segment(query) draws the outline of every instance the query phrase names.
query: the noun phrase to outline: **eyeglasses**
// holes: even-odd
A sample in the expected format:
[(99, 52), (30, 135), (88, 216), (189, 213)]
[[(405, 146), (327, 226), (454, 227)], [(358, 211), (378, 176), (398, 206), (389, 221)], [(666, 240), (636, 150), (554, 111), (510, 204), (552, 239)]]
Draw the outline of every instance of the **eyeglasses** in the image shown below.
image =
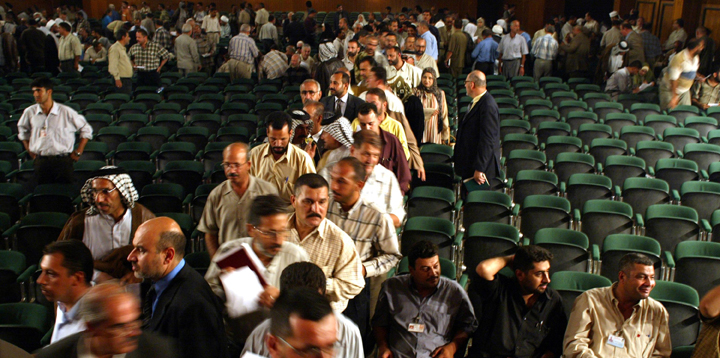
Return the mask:
[(248, 162), (247, 161), (244, 163), (231, 163), (225, 162), (221, 163), (222, 167), (225, 169), (237, 169), (243, 165), (244, 165)]
[(301, 95), (305, 95), (310, 94), (312, 95), (319, 92), (320, 91), (300, 91)]
[(106, 196), (111, 195), (109, 194), (113, 192), (118, 189), (116, 187), (112, 189), (106, 189), (108, 188), (102, 189), (92, 189), (91, 192), (92, 196), (94, 197), (100, 194), (102, 194)]
[(289, 236), (291, 231), (289, 230), (269, 231), (265, 231), (255, 226), (252, 227), (261, 234), (272, 238), (277, 238), (278, 236), (283, 237), (287, 237)]
[(334, 344), (330, 347), (321, 348), (317, 347), (310, 347), (300, 350), (294, 347), (281, 337), (277, 336), (277, 338), (293, 350), (298, 356), (305, 357), (322, 357), (324, 353), (333, 357), (335, 349)]
[(128, 336), (133, 331), (140, 329), (142, 321), (140, 320), (135, 320), (133, 321), (111, 325), (107, 329), (108, 333), (113, 336)]

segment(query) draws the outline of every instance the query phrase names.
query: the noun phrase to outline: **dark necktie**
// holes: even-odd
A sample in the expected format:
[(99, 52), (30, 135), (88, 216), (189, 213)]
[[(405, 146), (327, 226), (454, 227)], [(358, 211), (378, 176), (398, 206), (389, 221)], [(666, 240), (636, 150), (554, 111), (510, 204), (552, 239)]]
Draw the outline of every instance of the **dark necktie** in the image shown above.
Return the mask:
[(143, 326), (147, 325), (152, 317), (153, 311), (152, 307), (155, 300), (157, 296), (155, 286), (151, 284), (151, 286), (147, 293), (144, 301), (142, 306), (143, 322)]
[(337, 117), (338, 117), (342, 116), (342, 112), (341, 105), (343, 102), (342, 100), (338, 98), (336, 102), (335, 113)]

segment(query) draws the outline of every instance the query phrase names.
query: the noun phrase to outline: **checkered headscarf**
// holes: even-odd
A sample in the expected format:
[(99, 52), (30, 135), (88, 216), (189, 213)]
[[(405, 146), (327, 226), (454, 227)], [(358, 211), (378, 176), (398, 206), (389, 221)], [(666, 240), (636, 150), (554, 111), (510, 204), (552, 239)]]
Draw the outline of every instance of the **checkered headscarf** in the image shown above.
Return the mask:
[(137, 191), (134, 186), (131, 178), (124, 169), (113, 166), (106, 166), (92, 174), (91, 178), (87, 180), (81, 190), (81, 196), (83, 201), (90, 206), (85, 215), (95, 215), (99, 213), (95, 206), (95, 197), (92, 192), (92, 181), (95, 179), (105, 179), (111, 181), (119, 191), (122, 203), (127, 208), (133, 208), (135, 203), (139, 197)]
[(354, 143), (352, 127), (348, 119), (342, 117), (327, 125), (323, 126), (323, 130), (327, 132), (336, 140), (348, 149)]

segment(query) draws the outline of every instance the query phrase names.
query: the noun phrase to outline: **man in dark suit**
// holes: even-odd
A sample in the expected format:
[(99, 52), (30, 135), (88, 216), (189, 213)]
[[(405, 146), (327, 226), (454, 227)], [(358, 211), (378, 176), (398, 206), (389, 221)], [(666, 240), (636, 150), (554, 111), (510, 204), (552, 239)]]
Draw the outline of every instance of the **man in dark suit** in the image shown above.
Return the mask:
[(95, 357), (110, 356), (124, 354), (126, 358), (142, 358), (146, 357), (161, 358), (171, 358), (178, 357), (172, 343), (164, 338), (148, 332), (140, 332), (140, 305), (138, 299), (132, 293), (126, 292), (124, 287), (114, 283), (104, 283), (96, 286), (87, 293), (80, 313), (88, 326), (86, 331), (74, 334), (47, 347), (36, 353), (36, 357), (43, 358), (71, 358), (91, 356)]
[(348, 93), (350, 78), (347, 73), (340, 71), (336, 71), (331, 77), (329, 88), (331, 95), (323, 98), (319, 101), (325, 106), (325, 111), (330, 111), (335, 113), (337, 119), (341, 116), (346, 118), (351, 122), (357, 117), (358, 109), (361, 104), (365, 103), (365, 101)]
[(186, 240), (179, 225), (173, 220), (167, 217), (160, 217), (145, 222), (137, 229), (133, 242), (134, 250), (127, 256), (136, 277), (150, 280), (152, 284), (143, 301), (143, 329), (161, 334), (174, 339), (177, 346), (183, 357), (191, 358), (227, 358), (228, 350), (222, 317), (222, 309), (219, 300), (202, 276), (187, 264), (183, 258)]
[(481, 184), (496, 177), (500, 169), (499, 161), (500, 153), (499, 124), (498, 107), (493, 97), (487, 92), (485, 74), (477, 70), (468, 74), (465, 84), (467, 95), (473, 98), (467, 113), (459, 124), (454, 152), (454, 160), (456, 171), (463, 179), (472, 178)]

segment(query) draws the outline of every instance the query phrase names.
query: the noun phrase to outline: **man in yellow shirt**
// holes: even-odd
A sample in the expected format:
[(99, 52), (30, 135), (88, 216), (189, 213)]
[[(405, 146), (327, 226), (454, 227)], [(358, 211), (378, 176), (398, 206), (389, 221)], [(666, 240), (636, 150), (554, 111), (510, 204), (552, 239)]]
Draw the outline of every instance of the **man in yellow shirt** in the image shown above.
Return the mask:
[[(366, 102), (372, 103), (377, 107), (378, 111), (377, 117), (380, 122), (379, 126), (384, 130), (396, 136), (400, 142), (406, 157), (406, 158), (410, 158), (410, 153), (408, 148), (407, 139), (404, 129), (401, 123), (387, 115), (387, 99), (383, 90), (378, 88), (374, 88), (367, 91), (366, 96)], [(353, 131), (357, 131), (360, 124), (356, 117), (352, 123)]]

